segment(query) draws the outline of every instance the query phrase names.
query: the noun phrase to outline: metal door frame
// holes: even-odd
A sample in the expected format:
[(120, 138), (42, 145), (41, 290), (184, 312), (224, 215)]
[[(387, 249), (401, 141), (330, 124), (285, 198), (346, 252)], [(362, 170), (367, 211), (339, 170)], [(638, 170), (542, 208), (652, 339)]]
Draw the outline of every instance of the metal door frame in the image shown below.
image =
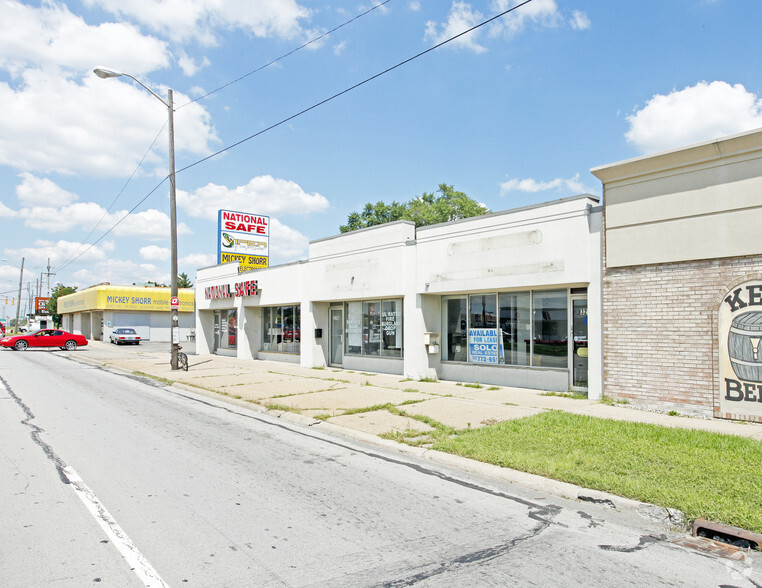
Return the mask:
[[(330, 366), (343, 367), (344, 343), (344, 306), (331, 306), (329, 309), (329, 343), (328, 347), (329, 359), (328, 365)], [(334, 341), (333, 324), (334, 326), (333, 315), (334, 311), (340, 315), (341, 332), (340, 336), (341, 338), (340, 342), (341, 348), (341, 363), (334, 362), (333, 352), (334, 348), (333, 345)]]
[[(589, 354), (588, 357), (588, 386), (578, 386), (574, 385), (574, 301), (585, 301), (585, 308), (587, 308), (588, 297), (587, 293), (581, 294), (570, 294), (569, 301), (569, 343), (568, 347), (569, 367), (569, 389), (582, 392), (587, 392), (589, 385)], [(589, 325), (586, 321), (587, 340), (589, 345)]]

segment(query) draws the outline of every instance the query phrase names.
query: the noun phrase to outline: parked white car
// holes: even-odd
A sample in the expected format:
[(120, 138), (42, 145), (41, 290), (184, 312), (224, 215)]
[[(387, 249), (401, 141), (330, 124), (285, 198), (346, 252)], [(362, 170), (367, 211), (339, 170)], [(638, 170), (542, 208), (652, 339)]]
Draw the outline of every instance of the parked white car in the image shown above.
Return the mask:
[(123, 343), (139, 345), (141, 339), (133, 328), (117, 328), (110, 334), (110, 343), (118, 345)]

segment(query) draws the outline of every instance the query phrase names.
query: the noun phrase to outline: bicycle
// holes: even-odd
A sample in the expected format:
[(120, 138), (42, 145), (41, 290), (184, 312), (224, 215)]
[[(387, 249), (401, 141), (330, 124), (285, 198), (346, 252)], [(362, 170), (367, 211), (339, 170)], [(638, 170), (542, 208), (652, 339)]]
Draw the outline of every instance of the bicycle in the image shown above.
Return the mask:
[(178, 369), (181, 369), (188, 372), (188, 359), (187, 355), (181, 351), (182, 347), (178, 345), (177, 350), (178, 348)]

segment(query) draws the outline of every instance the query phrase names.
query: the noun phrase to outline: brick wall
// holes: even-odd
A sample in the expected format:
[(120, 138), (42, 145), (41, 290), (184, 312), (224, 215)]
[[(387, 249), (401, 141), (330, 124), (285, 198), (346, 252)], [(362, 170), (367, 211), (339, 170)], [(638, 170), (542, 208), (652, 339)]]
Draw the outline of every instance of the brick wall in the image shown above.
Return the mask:
[(762, 275), (762, 256), (747, 257), (618, 268), (604, 268), (604, 396), (616, 399), (625, 399), (635, 406), (709, 417), (721, 416), (715, 409), (718, 380), (717, 310), (724, 294), (730, 286), (752, 276)]

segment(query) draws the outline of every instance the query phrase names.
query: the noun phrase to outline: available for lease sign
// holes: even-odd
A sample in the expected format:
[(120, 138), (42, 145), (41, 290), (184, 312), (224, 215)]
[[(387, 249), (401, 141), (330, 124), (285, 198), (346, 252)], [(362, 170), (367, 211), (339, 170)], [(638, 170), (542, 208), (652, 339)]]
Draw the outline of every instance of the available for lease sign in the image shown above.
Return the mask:
[(226, 210), (218, 210), (218, 246), (217, 251), (219, 263), (227, 263), (233, 261), (239, 262), (239, 272), (254, 269), (265, 268), (269, 266), (269, 229), (270, 221), (269, 217), (257, 214)]

